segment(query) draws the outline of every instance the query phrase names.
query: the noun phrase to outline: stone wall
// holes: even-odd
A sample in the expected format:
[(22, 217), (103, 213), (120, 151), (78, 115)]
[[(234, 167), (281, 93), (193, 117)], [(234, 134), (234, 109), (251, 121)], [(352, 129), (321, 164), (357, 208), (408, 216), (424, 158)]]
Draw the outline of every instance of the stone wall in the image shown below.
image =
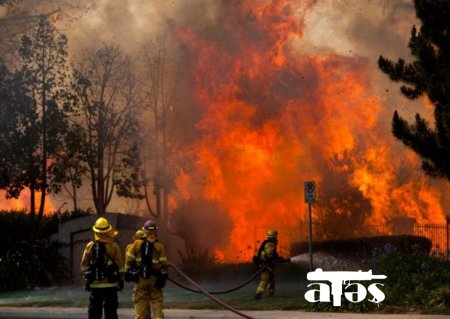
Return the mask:
[[(57, 239), (62, 245), (61, 253), (66, 259), (67, 266), (72, 278), (72, 283), (76, 285), (81, 285), (84, 283), (80, 269), (80, 265), (82, 254), (87, 243), (94, 238), (92, 227), (99, 216), (97, 215), (92, 215), (79, 218), (62, 223), (59, 228)], [(126, 246), (132, 242), (132, 237), (138, 229), (142, 227), (146, 219), (138, 216), (114, 213), (108, 213), (101, 217), (107, 218), (113, 227), (117, 229), (119, 233), (116, 239), (124, 255)], [(185, 255), (185, 244), (182, 238), (164, 232), (160, 230), (158, 234), (159, 240), (165, 244), (168, 256), (169, 262), (179, 265), (180, 259), (180, 255)]]

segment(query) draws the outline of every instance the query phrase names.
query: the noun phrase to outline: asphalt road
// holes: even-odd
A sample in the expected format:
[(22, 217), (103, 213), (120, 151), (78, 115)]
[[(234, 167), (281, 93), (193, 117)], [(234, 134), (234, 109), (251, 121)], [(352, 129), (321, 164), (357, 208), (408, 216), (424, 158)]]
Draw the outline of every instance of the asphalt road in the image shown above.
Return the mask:
[[(260, 319), (330, 319), (440, 319), (449, 318), (449, 315), (435, 315), (405, 314), (373, 314), (333, 313), (324, 313), (300, 311), (246, 311), (244, 312), (249, 318)], [(44, 307), (0, 307), (0, 318), (5, 319), (83, 319), (87, 318), (86, 308), (66, 308)], [(228, 311), (220, 310), (207, 310), (165, 309), (165, 319), (236, 319), (241, 317)], [(119, 319), (134, 319), (134, 313), (133, 309), (119, 309)]]

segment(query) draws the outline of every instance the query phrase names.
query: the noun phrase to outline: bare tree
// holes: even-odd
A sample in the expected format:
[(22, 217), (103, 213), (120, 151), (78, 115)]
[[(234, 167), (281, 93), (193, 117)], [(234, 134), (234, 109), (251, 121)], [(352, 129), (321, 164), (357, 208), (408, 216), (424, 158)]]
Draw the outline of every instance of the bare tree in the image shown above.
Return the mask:
[(55, 23), (57, 20), (64, 19), (69, 22), (76, 20), (86, 9), (79, 0), (72, 1), (46, 0), (37, 1), (33, 0), (0, 0), (0, 51), (4, 61), (10, 63), (14, 60), (22, 36), (32, 30), (42, 17)]
[(137, 118), (140, 111), (139, 86), (133, 74), (130, 59), (124, 55), (118, 46), (105, 44), (102, 48), (96, 51), (85, 51), (80, 62), (77, 64), (75, 73), (76, 81), (75, 90), (80, 102), (80, 127), (83, 137), (83, 151), (86, 157), (87, 173), (90, 183), (93, 199), (97, 214), (104, 214), (116, 190), (116, 195), (128, 198), (142, 198), (140, 191), (142, 189), (139, 151), (138, 142), (139, 130)]

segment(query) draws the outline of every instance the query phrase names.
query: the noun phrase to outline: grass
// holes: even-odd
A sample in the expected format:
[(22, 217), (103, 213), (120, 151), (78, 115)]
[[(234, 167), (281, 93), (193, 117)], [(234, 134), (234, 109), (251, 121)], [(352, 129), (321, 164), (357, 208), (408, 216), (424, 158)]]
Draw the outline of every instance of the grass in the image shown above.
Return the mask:
[[(259, 276), (255, 278), (246, 286), (234, 292), (227, 294), (213, 295), (233, 307), (240, 310), (289, 310), (363, 312), (394, 313), (445, 313), (436, 308), (430, 309), (418, 307), (402, 306), (385, 303), (379, 308), (368, 302), (350, 305), (353, 307), (335, 309), (329, 303), (309, 304), (303, 297), (309, 283), (305, 278), (308, 271), (305, 267), (298, 264), (280, 264), (276, 270), (277, 280), (277, 287), (275, 297), (264, 296), (262, 300), (253, 299), (259, 280)], [(85, 291), (83, 287), (75, 286), (65, 286), (4, 293), (0, 293), (0, 306), (37, 307), (88, 307), (89, 293)], [(186, 270), (187, 274), (209, 291), (223, 291), (237, 286), (246, 281), (255, 271), (254, 265), (248, 264), (228, 265), (217, 264), (213, 265), (193, 267)], [(222, 308), (202, 294), (186, 291), (168, 281), (164, 291), (164, 308), (191, 309), (217, 309)], [(132, 294), (132, 284), (126, 283), (124, 290), (118, 293), (120, 308), (134, 308), (131, 298)], [(171, 271), (170, 277), (187, 286), (191, 286)]]
[[(214, 295), (214, 296), (238, 309), (275, 310), (302, 309), (302, 304), (305, 284), (306, 272), (302, 266), (292, 265), (281, 265), (276, 269), (277, 279), (276, 296), (257, 301), (253, 299), (259, 280), (259, 275), (246, 286), (234, 292), (228, 294)], [(0, 293), (0, 306), (43, 307), (84, 307), (88, 306), (89, 293), (85, 291), (83, 287), (75, 286), (65, 286), (4, 293)], [(221, 291), (236, 287), (247, 280), (256, 271), (252, 264), (226, 265), (218, 264), (207, 269), (196, 268), (189, 271), (188, 275), (198, 282), (208, 291)], [(186, 291), (168, 281), (164, 291), (164, 304), (165, 308), (211, 309), (220, 308), (214, 302), (202, 294)], [(120, 308), (134, 308), (131, 298), (132, 294), (132, 284), (126, 283), (123, 291), (118, 293)], [(182, 284), (191, 287), (186, 282), (171, 272), (171, 277)]]

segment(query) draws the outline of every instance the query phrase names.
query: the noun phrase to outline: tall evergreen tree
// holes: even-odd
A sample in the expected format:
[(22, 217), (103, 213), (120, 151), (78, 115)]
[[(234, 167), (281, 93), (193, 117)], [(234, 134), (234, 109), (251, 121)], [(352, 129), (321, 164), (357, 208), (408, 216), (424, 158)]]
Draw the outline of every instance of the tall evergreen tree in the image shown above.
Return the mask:
[(395, 111), (392, 121), (392, 134), (421, 157), (423, 170), (430, 175), (450, 179), (450, 0), (414, 0), (416, 14), (422, 24), (419, 29), (413, 26), (409, 43), (409, 48), (414, 60), (409, 63), (399, 57), (396, 63), (380, 55), (378, 63), (380, 69), (389, 76), (391, 80), (402, 83), (401, 92), (407, 98), (413, 100), (425, 94), (434, 106), (434, 125), (430, 125), (422, 116), (416, 114), (414, 123), (410, 123), (403, 118)]
[[(67, 114), (70, 109), (71, 99), (68, 88), (67, 42), (65, 35), (56, 31), (54, 27), (43, 16), (32, 34), (23, 37), (19, 52), (21, 60), (21, 67), (8, 83), (11, 97), (8, 103), (2, 103), (2, 112), (6, 112), (9, 133), (4, 131), (5, 139), (3, 143), (2, 156), (5, 166), (9, 171), (9, 180), (5, 179), (2, 187), (7, 190), (7, 195), (11, 197), (18, 197), (24, 188), (28, 188), (30, 192), (30, 211), (33, 218), (36, 213), (35, 209), (38, 207), (36, 222), (39, 223), (44, 212), (46, 198), (46, 194), (59, 192), (65, 180), (60, 173), (65, 171), (59, 166), (63, 164), (60, 159), (65, 152), (64, 147), (68, 124)], [(41, 196), (37, 206), (35, 195), (38, 191)]]
[(37, 129), (37, 121), (35, 107), (25, 90), (19, 73), (15, 74), (11, 73), (4, 65), (0, 65), (0, 173), (0, 189), (6, 189), (6, 198), (17, 198), (24, 188), (34, 188), (34, 181), (39, 177), (34, 173), (38, 171), (36, 153), (36, 146), (40, 137)]

